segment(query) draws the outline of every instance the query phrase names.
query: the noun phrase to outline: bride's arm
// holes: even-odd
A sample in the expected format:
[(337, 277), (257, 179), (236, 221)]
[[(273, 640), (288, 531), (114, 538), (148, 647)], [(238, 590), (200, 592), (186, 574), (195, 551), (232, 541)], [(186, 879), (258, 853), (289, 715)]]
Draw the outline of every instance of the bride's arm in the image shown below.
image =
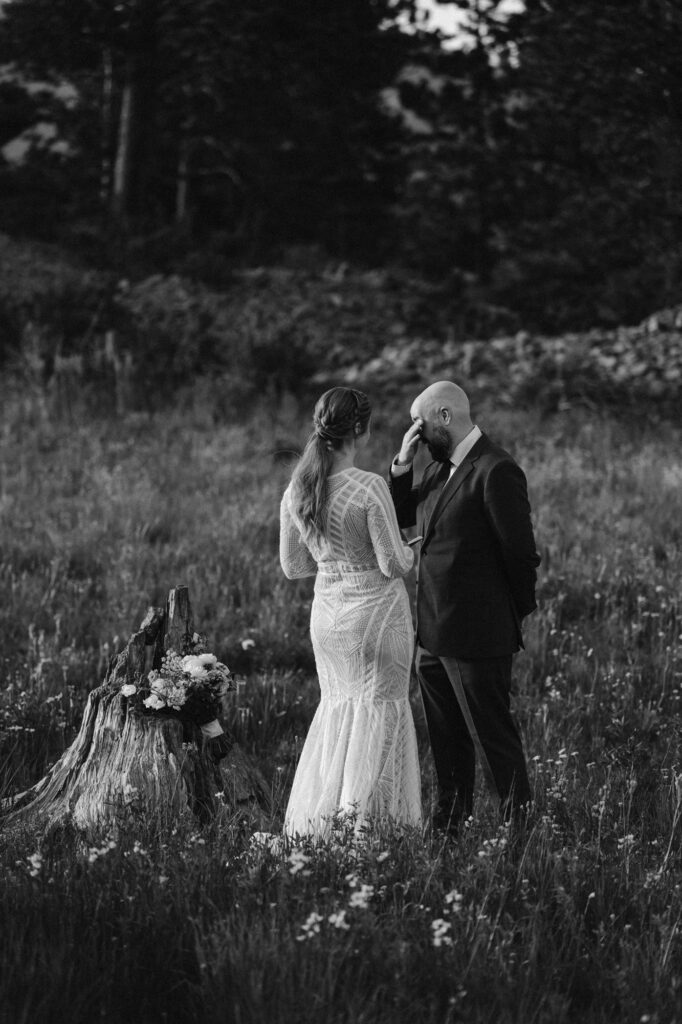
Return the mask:
[(291, 512), (288, 490), (283, 496), (280, 508), (280, 543), (279, 547), (281, 568), (288, 579), (294, 579), (316, 575), (318, 565), (305, 544)]
[(386, 481), (377, 475), (373, 480), (368, 491), (367, 522), (370, 535), (379, 566), (383, 574), (392, 578), (405, 576), (414, 564), (414, 551), (402, 540), (392, 499)]

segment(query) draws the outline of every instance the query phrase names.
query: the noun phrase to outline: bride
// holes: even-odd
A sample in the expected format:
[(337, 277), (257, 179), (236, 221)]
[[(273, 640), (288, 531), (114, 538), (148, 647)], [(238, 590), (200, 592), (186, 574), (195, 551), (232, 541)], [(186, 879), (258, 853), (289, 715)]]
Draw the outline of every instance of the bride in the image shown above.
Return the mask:
[(355, 468), (356, 453), (368, 443), (371, 408), (364, 392), (339, 386), (324, 392), (315, 406), (313, 432), (281, 501), (280, 562), (288, 579), (316, 575), (311, 617), (311, 635), (322, 696), (302, 750), (285, 817), (284, 834), (327, 836), (335, 814), (353, 814), (357, 830), (370, 821), (389, 820), (414, 825), (421, 825), (420, 776), (415, 729), (408, 697), (414, 634), (404, 577), (413, 566), (413, 551), (401, 538), (387, 483), (378, 475)]

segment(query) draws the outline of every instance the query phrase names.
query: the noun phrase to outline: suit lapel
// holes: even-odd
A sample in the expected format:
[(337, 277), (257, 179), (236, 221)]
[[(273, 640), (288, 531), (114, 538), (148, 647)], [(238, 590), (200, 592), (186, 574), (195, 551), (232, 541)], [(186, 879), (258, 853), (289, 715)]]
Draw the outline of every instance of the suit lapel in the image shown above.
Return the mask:
[(477, 459), (482, 453), (486, 445), (486, 435), (483, 434), (462, 461), (440, 492), (432, 509), (430, 516), (425, 520), (424, 543), (432, 532), (435, 525), (446, 507), (454, 497), (464, 482), (473, 470)]
[(422, 485), (427, 492), (421, 505), (421, 521), (418, 525), (418, 532), (423, 536), (425, 535), (434, 510), (441, 493), (438, 480), (439, 473), (443, 467), (434, 462), (433, 469), (429, 475), (428, 479), (424, 480)]

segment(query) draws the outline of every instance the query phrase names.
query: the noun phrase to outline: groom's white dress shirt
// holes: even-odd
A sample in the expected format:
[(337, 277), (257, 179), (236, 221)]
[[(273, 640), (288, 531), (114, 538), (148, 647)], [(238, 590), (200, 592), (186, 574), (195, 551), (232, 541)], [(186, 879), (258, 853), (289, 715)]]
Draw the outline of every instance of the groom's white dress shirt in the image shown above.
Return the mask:
[[(456, 469), (466, 456), (477, 441), (482, 436), (482, 432), (478, 426), (474, 425), (472, 429), (456, 447), (453, 452), (450, 458), (451, 467), (448, 479), (449, 480)], [(391, 466), (391, 476), (399, 476), (409, 471), (411, 465), (399, 465), (394, 461)]]

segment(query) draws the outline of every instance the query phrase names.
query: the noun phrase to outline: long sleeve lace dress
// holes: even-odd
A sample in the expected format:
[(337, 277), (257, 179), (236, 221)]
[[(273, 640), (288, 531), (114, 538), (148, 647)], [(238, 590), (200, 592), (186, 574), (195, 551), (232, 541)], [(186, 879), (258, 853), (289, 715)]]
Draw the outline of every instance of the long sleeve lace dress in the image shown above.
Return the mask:
[(285, 491), (281, 505), (280, 561), (288, 579), (317, 575), (311, 614), (311, 633), (321, 697), (300, 757), (286, 813), (284, 831), (288, 834), (328, 835), (333, 815), (347, 813), (356, 815), (356, 829), (369, 820), (387, 819), (414, 825), (421, 824), (421, 788), (416, 736), (408, 695), (413, 645), (413, 629), (408, 597), (402, 577), (412, 569), (414, 554), (402, 540), (387, 483), (379, 476), (352, 467), (330, 476), (325, 538), (304, 540), (293, 507), (290, 487)]

